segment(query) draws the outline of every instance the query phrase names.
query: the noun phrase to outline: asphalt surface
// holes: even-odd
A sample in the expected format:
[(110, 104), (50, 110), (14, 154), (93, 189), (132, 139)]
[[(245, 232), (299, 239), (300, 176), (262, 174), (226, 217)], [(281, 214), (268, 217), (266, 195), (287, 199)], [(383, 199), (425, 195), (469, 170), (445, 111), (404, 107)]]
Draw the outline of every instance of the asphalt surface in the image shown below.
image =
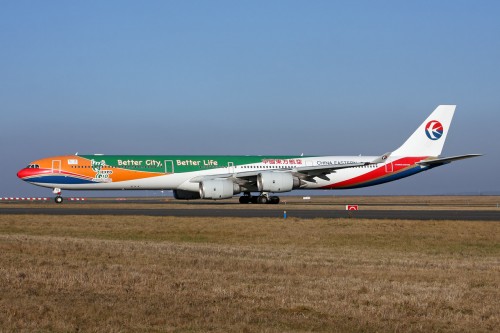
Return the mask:
[[(185, 217), (226, 217), (253, 218), (264, 217), (279, 218), (283, 219), (284, 215), (284, 209), (260, 209), (256, 208), (242, 209), (146, 209), (108, 208), (51, 207), (44, 208), (4, 207), (0, 207), (0, 215), (14, 214), (31, 215), (86, 215), (119, 216), (131, 215), (140, 216), (162, 216)], [(303, 210), (287, 209), (287, 217), (292, 217), (305, 219), (324, 218), (348, 218), (371, 219), (412, 220), (455, 220), (478, 221), (500, 221), (500, 210), (361, 210), (357, 211), (325, 210)]]

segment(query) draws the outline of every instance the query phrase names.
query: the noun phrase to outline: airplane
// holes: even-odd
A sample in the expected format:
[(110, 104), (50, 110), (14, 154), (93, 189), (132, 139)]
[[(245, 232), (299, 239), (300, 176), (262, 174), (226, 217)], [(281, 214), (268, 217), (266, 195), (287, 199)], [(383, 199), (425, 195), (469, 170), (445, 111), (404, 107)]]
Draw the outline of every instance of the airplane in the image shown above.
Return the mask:
[(381, 184), (404, 178), (458, 160), (481, 156), (481, 154), (471, 154), (448, 157), (440, 157), (456, 107), (455, 105), (440, 105), (431, 114), (399, 148), (391, 152), (378, 156), (259, 156), (187, 155), (70, 155), (45, 158), (34, 161), (17, 173), (18, 178), (31, 184), (54, 189), (56, 203), (63, 203), (62, 190), (173, 190), (174, 198), (180, 200), (203, 199), (219, 200), (231, 198), (240, 193), (239, 203), (277, 204), (280, 200), (276, 193), (289, 192), (296, 189), (353, 189)]

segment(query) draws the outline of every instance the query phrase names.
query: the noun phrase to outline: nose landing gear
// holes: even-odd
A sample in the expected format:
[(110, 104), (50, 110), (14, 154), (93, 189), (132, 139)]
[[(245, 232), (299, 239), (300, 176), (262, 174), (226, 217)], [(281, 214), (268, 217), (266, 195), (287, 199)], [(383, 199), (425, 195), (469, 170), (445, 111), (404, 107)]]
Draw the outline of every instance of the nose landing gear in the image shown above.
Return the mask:
[(63, 197), (61, 195), (61, 189), (57, 188), (54, 188), (53, 193), (57, 195), (56, 196), (54, 199), (55, 203), (59, 204), (63, 202)]

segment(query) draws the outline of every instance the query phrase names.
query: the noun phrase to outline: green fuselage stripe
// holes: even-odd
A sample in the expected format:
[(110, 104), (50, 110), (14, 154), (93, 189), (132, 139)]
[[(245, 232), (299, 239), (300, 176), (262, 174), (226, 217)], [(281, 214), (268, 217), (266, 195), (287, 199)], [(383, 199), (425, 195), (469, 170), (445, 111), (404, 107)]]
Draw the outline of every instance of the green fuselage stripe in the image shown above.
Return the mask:
[(90, 160), (101, 161), (105, 161), (106, 165), (125, 169), (155, 172), (175, 171), (175, 173), (180, 173), (227, 167), (232, 165), (237, 166), (258, 163), (268, 160), (279, 161), (285, 163), (295, 163), (298, 159), (305, 158), (302, 156), (259, 156), (215, 155), (80, 155), (80, 157)]

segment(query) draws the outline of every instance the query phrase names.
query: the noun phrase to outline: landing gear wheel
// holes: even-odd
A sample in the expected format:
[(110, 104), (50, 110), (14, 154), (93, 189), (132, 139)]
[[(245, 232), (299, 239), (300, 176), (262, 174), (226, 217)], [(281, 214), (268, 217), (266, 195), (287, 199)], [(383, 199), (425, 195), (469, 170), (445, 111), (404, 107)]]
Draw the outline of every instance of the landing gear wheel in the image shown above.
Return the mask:
[(59, 204), (63, 202), (63, 200), (62, 196), (56, 196), (54, 200), (55, 200), (55, 203)]
[(251, 196), (244, 195), (239, 197), (239, 203), (242, 204), (246, 204), (250, 203), (251, 199)]
[(267, 197), (265, 196), (259, 196), (258, 199), (258, 203), (261, 204), (267, 204), (269, 201)]
[(273, 204), (279, 204), (280, 200), (281, 199), (277, 196), (271, 196), (270, 198), (270, 202), (268, 203)]

